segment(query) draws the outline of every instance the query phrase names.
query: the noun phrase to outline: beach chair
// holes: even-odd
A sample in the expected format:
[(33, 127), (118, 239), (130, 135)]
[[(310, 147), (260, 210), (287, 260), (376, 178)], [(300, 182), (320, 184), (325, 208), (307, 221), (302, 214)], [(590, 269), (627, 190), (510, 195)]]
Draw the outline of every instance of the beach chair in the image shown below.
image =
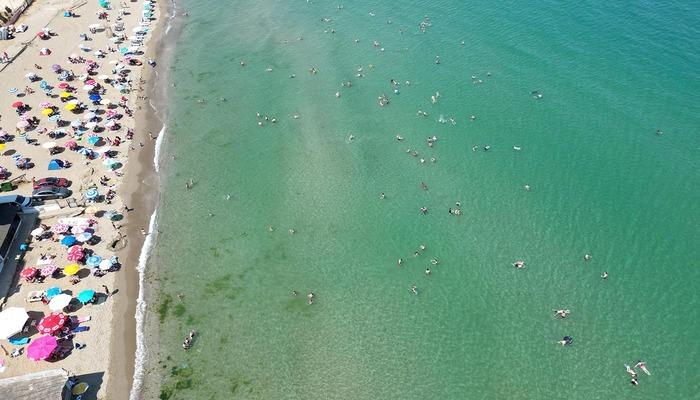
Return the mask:
[(32, 291), (28, 293), (26, 300), (26, 302), (32, 303), (34, 302), (38, 302), (42, 301), (42, 296), (43, 298), (44, 292), (42, 291)]

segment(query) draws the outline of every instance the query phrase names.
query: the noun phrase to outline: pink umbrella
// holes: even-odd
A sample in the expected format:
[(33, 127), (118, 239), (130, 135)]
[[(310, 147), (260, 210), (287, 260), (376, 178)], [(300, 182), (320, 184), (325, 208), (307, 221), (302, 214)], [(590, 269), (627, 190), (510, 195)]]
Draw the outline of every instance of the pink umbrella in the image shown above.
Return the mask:
[(92, 79), (90, 79), (86, 81), (85, 84), (90, 85), (96, 85), (96, 81)]
[(81, 260), (84, 256), (85, 255), (81, 252), (76, 252), (68, 254), (67, 259), (69, 261), (77, 261)]
[(65, 89), (69, 87), (69, 84), (65, 82), (62, 82), (58, 84), (57, 87), (61, 89)]
[(40, 103), (40, 107), (43, 108), (51, 108), (52, 106), (53, 105), (49, 102), (45, 101), (45, 102)]
[(69, 225), (59, 223), (54, 225), (50, 228), (53, 233), (60, 234), (67, 232), (69, 229)]
[(72, 245), (68, 250), (69, 253), (81, 252), (82, 253), (84, 249), (79, 245)]
[(41, 269), (40, 274), (45, 277), (52, 276), (53, 274), (57, 269), (58, 268), (54, 265), (46, 265)]
[(32, 360), (37, 361), (44, 360), (50, 357), (51, 355), (58, 346), (57, 339), (53, 336), (47, 335), (34, 340), (28, 345), (27, 350), (27, 357)]
[(72, 140), (68, 140), (64, 145), (64, 147), (65, 147), (72, 150), (76, 148), (78, 146), (76, 141)]

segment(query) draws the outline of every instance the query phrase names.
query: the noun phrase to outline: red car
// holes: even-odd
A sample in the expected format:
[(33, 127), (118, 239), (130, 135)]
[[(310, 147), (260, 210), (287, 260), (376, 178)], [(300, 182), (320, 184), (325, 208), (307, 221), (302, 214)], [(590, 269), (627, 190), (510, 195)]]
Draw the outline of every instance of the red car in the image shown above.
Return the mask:
[(48, 177), (33, 181), (33, 188), (36, 190), (48, 186), (65, 187), (69, 187), (69, 181), (65, 178), (52, 177)]

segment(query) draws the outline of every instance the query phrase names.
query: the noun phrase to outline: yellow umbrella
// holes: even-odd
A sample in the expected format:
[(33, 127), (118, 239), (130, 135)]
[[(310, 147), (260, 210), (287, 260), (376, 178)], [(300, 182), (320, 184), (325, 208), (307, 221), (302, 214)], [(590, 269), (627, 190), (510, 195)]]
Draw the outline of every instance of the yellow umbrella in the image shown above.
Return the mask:
[(62, 92), (60, 95), (61, 98), (67, 98), (72, 96), (72, 94), (68, 92)]
[(42, 114), (46, 116), (48, 116), (52, 115), (54, 111), (53, 110), (49, 108), (46, 108), (42, 110)]
[(77, 274), (77, 272), (82, 268), (77, 264), (71, 264), (65, 267), (64, 266), (63, 272), (65, 275), (70, 276)]
[(73, 103), (68, 103), (70, 104), (66, 104), (65, 109), (69, 110), (70, 111), (74, 110), (77, 106), (77, 105)]
[(4, 143), (0, 143), (0, 150), (4, 150), (6, 146)]

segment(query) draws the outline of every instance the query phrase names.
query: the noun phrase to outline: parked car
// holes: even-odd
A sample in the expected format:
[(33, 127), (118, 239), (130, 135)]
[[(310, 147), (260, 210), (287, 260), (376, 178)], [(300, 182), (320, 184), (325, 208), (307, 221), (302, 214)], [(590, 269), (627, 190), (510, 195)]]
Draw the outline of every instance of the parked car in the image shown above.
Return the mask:
[(68, 189), (63, 187), (51, 186), (45, 186), (40, 188), (33, 191), (32, 196), (33, 199), (41, 200), (60, 199), (68, 197), (73, 193)]
[(34, 181), (33, 186), (34, 189), (39, 189), (46, 186), (69, 187), (69, 181), (65, 178), (51, 177), (47, 177)]

